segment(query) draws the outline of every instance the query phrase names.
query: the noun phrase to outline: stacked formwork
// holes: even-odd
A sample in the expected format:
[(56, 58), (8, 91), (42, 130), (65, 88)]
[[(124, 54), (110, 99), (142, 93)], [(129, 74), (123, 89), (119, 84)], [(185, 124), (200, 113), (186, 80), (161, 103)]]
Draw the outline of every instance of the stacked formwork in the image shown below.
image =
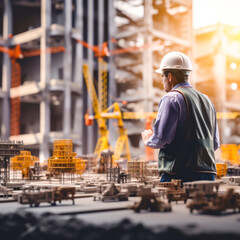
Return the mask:
[[(191, 57), (192, 53), (192, 0), (168, 0), (164, 1), (152, 0), (132, 1), (118, 0), (114, 0), (114, 6), (116, 9), (116, 13), (117, 33), (115, 37), (117, 41), (117, 47), (123, 50), (112, 53), (116, 53), (115, 62), (116, 72), (115, 77), (117, 85), (119, 99), (129, 102), (126, 106), (128, 111), (139, 112), (148, 112), (157, 111), (160, 99), (164, 94), (161, 76), (153, 71), (158, 68), (161, 60), (164, 55), (171, 51), (179, 51), (183, 52)], [(131, 149), (133, 153), (133, 146), (139, 147), (140, 133), (144, 128), (144, 121), (126, 122), (126, 124), (132, 145)]]

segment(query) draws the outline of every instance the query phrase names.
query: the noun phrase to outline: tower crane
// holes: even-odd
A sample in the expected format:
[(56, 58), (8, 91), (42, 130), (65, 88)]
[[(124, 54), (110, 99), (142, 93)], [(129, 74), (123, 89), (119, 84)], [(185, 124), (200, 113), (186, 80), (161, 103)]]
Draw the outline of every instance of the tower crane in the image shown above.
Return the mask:
[(120, 158), (122, 153), (125, 153), (125, 156), (128, 161), (132, 160), (131, 159), (131, 157), (129, 145), (127, 130), (124, 126), (122, 113), (118, 102), (114, 102), (114, 103), (101, 113), (101, 117), (108, 119), (117, 119), (118, 123), (118, 130), (119, 136), (115, 145), (113, 159), (114, 164), (115, 163), (117, 159), (118, 161)]
[[(109, 133), (107, 128), (106, 121), (105, 119), (101, 117), (101, 107), (99, 103), (98, 98), (94, 85), (92, 77), (90, 73), (89, 68), (87, 64), (84, 64), (83, 67), (83, 72), (84, 78), (88, 92), (90, 96), (95, 114), (95, 118), (97, 119), (98, 126), (98, 130), (99, 136), (94, 152), (97, 156), (99, 159), (101, 156), (101, 151), (109, 148), (108, 139)], [(85, 119), (88, 118), (88, 113), (86, 116), (85, 114)]]
[[(98, 124), (99, 137), (94, 151), (100, 159), (102, 150), (107, 149), (112, 147), (108, 144), (109, 136), (109, 132), (107, 128), (106, 119), (118, 119), (118, 128), (119, 136), (117, 140), (115, 145), (114, 150), (113, 160), (114, 162), (120, 158), (122, 152), (125, 152), (127, 160), (130, 161), (131, 159), (127, 131), (124, 127), (121, 113), (120, 108), (118, 103), (113, 103), (111, 106), (107, 107), (107, 63), (103, 59), (104, 56), (109, 56), (109, 52), (107, 46), (107, 42), (105, 42), (99, 46), (93, 46), (81, 40), (77, 40), (77, 42), (90, 49), (95, 52), (95, 56), (98, 57), (98, 66), (99, 70), (98, 79), (98, 98), (96, 91), (94, 87), (93, 81), (88, 68), (88, 65), (84, 64), (83, 67), (83, 73), (85, 81), (93, 106), (95, 114), (94, 118), (98, 119), (97, 120)], [(85, 119), (89, 123), (88, 113), (86, 116), (85, 114)], [(112, 114), (109, 112), (113, 110)]]

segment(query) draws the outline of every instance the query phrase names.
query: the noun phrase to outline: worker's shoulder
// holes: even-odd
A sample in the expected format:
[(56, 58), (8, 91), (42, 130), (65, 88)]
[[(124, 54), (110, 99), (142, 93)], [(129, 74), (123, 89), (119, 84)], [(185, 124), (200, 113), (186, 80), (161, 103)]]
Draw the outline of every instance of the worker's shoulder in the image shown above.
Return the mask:
[(183, 95), (178, 91), (173, 91), (175, 90), (171, 91), (164, 95), (162, 99), (165, 100), (184, 100)]
[[(201, 99), (201, 101), (205, 103), (205, 105), (207, 105), (214, 109), (215, 109), (213, 104), (210, 99), (207, 95), (193, 88), (189, 88), (192, 89), (190, 90), (196, 93), (194, 94), (198, 96), (197, 98), (198, 100)], [(185, 97), (186, 95), (185, 96), (186, 92), (182, 93), (184, 94)]]
[(175, 90), (172, 90), (178, 93), (183, 94), (185, 97), (188, 91), (181, 91), (184, 90), (190, 90), (191, 93), (192, 91), (196, 93), (194, 94), (196, 94), (202, 97), (203, 99), (204, 97), (207, 101), (211, 102), (208, 96), (205, 94), (196, 89), (191, 87), (189, 88), (183, 88), (185, 87), (181, 88), (181, 87)]
[(213, 105), (209, 97), (205, 94), (195, 89), (193, 90), (195, 91), (201, 96), (203, 96), (201, 97), (205, 99), (205, 101), (206, 101), (211, 105)]
[(171, 106), (182, 107), (184, 104), (185, 106), (185, 102), (184, 98), (181, 93), (177, 92), (175, 92), (171, 91), (164, 95), (162, 99), (161, 100), (160, 104), (163, 106), (169, 107)]

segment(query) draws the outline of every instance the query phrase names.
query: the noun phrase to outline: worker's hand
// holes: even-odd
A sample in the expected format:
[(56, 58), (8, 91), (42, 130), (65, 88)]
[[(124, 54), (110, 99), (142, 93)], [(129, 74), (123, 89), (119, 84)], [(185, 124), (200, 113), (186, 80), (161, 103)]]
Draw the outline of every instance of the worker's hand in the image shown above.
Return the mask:
[(147, 142), (152, 135), (153, 133), (151, 129), (147, 129), (149, 130), (144, 130), (141, 135), (142, 135), (142, 139), (145, 145), (147, 144)]

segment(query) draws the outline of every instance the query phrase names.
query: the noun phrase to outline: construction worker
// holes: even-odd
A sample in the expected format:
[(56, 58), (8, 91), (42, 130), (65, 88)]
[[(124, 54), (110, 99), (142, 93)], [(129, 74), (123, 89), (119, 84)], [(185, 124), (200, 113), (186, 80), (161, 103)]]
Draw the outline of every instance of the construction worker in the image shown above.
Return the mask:
[(215, 157), (214, 152), (219, 146), (219, 135), (216, 117), (216, 112), (213, 105), (207, 96), (192, 88), (188, 81), (188, 78), (192, 70), (192, 65), (190, 59), (185, 54), (178, 52), (170, 52), (164, 56), (161, 62), (160, 67), (156, 72), (162, 74), (164, 89), (167, 93), (160, 101), (159, 108), (155, 124), (154, 123), (153, 131), (149, 130), (142, 131), (142, 137), (145, 145), (156, 149), (160, 149), (158, 157), (158, 161), (159, 171), (161, 175), (161, 182), (169, 182), (173, 179), (180, 179), (184, 182), (202, 180), (214, 180), (216, 173)]

